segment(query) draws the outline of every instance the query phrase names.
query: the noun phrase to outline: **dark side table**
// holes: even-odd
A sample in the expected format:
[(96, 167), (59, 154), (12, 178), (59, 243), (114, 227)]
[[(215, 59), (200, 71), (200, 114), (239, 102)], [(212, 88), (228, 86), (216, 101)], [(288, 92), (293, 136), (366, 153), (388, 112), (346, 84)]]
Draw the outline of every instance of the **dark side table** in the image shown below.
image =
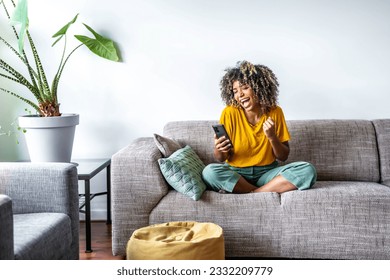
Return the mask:
[[(111, 223), (111, 212), (110, 193), (111, 195), (110, 184), (111, 179), (110, 176), (110, 169), (111, 159), (77, 159), (71, 161), (78, 165), (77, 166), (78, 176), (78, 180), (83, 180), (84, 182), (85, 193), (79, 195), (79, 211), (85, 214), (86, 245), (85, 253), (89, 253), (93, 251), (91, 247), (91, 214), (90, 203), (93, 198), (97, 196), (103, 195), (107, 195), (107, 219), (106, 223), (109, 224)], [(91, 193), (90, 184), (90, 180), (104, 169), (106, 169), (106, 192)]]

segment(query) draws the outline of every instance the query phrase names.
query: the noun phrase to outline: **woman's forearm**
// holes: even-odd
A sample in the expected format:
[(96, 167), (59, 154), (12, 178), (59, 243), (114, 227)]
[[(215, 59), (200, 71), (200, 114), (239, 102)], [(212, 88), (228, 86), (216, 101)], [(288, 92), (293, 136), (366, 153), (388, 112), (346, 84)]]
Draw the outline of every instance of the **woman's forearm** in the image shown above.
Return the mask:
[(272, 146), (273, 152), (276, 158), (281, 161), (286, 161), (289, 155), (290, 150), (288, 142), (283, 142), (283, 143), (276, 137), (273, 139), (271, 139), (269, 140)]

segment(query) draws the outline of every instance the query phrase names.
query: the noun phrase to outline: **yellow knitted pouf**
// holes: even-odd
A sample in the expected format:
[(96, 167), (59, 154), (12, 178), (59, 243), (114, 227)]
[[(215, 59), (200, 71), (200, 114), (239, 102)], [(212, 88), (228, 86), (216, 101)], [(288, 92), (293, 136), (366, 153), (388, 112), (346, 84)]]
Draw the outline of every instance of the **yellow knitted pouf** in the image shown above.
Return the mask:
[(129, 260), (224, 260), (225, 254), (223, 231), (221, 227), (212, 223), (203, 223), (188, 221), (186, 222), (172, 222), (144, 227), (134, 231), (130, 239), (127, 244), (126, 257)]

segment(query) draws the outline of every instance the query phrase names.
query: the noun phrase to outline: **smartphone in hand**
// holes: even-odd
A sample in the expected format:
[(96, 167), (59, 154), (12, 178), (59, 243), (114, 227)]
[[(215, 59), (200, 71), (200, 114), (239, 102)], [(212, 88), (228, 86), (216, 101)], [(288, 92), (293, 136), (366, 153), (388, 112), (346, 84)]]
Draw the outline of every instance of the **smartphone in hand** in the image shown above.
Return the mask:
[(218, 124), (216, 125), (212, 125), (212, 127), (217, 137), (217, 138), (221, 138), (219, 137), (225, 136), (225, 138), (229, 140), (231, 145), (233, 149), (233, 145), (231, 140), (223, 124)]

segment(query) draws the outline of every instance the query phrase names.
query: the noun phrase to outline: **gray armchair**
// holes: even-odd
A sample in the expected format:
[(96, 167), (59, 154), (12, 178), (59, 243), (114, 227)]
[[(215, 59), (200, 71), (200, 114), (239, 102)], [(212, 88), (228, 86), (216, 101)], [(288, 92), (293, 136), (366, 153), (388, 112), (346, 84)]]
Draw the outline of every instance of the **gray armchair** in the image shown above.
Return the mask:
[(0, 259), (39, 259), (43, 260), (58, 259), (79, 259), (79, 226), (77, 169), (73, 164), (63, 163), (0, 163)]

